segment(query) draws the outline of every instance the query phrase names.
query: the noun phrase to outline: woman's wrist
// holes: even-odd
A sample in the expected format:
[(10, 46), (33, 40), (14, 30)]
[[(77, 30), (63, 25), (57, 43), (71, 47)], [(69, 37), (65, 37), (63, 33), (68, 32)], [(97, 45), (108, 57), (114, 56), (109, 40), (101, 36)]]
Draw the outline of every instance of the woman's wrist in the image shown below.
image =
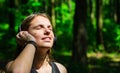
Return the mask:
[(37, 51), (37, 46), (36, 42), (32, 41), (28, 41), (27, 40), (26, 45), (28, 44), (32, 44), (35, 48)]

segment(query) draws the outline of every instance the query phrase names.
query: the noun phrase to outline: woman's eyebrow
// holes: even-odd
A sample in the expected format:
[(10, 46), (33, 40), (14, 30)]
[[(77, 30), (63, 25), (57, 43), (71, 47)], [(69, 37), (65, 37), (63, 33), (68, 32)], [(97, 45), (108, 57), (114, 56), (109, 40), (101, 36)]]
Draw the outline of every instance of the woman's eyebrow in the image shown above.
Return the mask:
[(52, 25), (48, 25), (48, 28), (53, 28)]

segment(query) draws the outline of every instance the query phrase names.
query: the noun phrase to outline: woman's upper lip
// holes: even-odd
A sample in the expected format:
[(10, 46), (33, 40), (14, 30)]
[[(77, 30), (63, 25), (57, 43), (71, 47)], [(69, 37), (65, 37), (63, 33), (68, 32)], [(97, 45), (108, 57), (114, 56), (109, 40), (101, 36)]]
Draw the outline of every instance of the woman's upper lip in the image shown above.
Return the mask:
[(51, 37), (43, 37), (42, 40), (47, 39), (47, 38), (51, 40)]

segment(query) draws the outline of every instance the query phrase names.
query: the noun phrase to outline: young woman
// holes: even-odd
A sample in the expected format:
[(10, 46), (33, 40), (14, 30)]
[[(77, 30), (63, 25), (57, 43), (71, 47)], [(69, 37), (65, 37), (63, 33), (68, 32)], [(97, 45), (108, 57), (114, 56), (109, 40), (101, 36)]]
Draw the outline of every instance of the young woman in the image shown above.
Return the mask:
[(54, 41), (54, 34), (53, 32), (51, 23), (49, 17), (44, 13), (36, 13), (29, 15), (22, 23), (20, 27), (20, 32), (16, 35), (18, 46), (19, 44), (18, 50), (20, 50), (19, 54), (16, 58), (15, 60), (11, 61), (7, 64), (7, 73), (67, 73), (67, 71), (65, 67), (61, 64), (56, 62), (52, 62), (49, 56), (50, 55), (50, 51), (53, 45)]

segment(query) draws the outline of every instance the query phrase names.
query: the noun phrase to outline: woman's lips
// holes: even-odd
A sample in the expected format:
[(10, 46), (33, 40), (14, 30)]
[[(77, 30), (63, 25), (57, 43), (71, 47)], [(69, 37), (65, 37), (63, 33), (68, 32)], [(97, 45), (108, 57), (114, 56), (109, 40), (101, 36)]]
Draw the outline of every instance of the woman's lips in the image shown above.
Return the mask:
[(50, 42), (51, 41), (51, 37), (44, 37), (41, 39), (47, 42)]

